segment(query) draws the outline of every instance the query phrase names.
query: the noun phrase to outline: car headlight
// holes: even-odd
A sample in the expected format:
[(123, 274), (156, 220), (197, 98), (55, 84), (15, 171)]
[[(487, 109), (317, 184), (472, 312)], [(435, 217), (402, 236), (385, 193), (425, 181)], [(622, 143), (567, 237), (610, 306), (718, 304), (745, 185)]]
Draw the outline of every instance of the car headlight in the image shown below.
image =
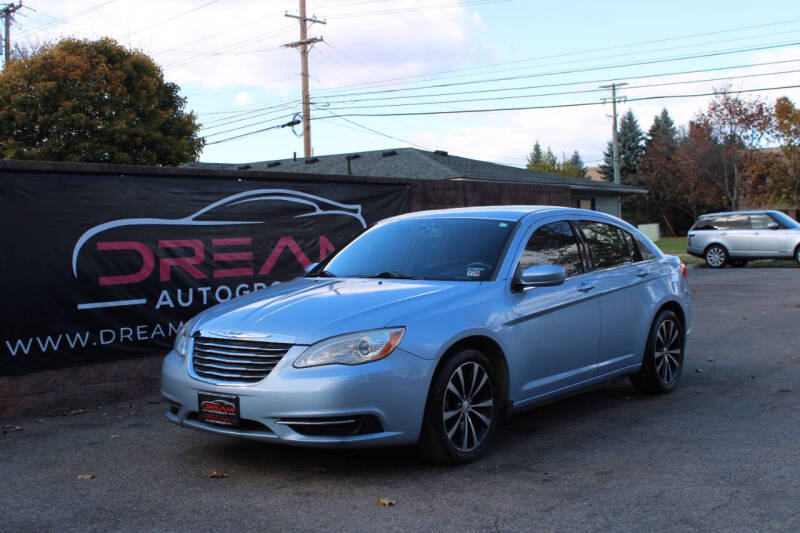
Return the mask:
[(386, 328), (352, 333), (329, 338), (312, 345), (295, 360), (294, 367), (299, 368), (331, 364), (337, 364), (356, 365), (381, 359), (389, 355), (397, 346), (404, 336), (405, 328)]
[(180, 356), (185, 357), (188, 353), (191, 336), (190, 335), (191, 325), (194, 321), (190, 320), (182, 325), (178, 330), (174, 343), (174, 349)]

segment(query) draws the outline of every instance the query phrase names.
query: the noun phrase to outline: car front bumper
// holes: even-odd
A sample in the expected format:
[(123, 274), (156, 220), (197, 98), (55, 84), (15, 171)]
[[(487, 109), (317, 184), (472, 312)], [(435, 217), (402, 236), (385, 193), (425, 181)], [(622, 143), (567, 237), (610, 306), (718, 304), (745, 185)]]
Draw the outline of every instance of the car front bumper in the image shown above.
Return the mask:
[[(182, 426), (222, 435), (305, 446), (328, 447), (357, 447), (410, 444), (418, 441), (429, 385), (437, 361), (419, 358), (399, 348), (382, 360), (359, 365), (329, 365), (298, 369), (291, 365), (306, 347), (294, 346), (264, 380), (254, 384), (240, 385), (209, 382), (192, 376), (189, 371), (190, 357), (183, 358), (173, 350), (165, 357), (162, 367), (162, 395), (170, 402), (167, 419)], [(201, 421), (198, 417), (198, 395), (202, 392), (239, 396), (241, 427), (222, 426)], [(371, 423), (365, 433), (346, 421), (367, 420)]]

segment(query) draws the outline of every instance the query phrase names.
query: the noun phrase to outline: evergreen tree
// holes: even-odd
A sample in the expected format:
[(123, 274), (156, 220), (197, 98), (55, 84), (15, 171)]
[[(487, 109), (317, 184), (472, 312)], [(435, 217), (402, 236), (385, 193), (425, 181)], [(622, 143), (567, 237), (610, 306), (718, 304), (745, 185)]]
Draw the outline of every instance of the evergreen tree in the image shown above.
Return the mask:
[(578, 151), (575, 150), (570, 158), (562, 163), (562, 168), (563, 174), (569, 176), (582, 178), (586, 178), (586, 173), (587, 169)]
[[(638, 164), (644, 150), (643, 142), (645, 138), (632, 111), (628, 110), (622, 117), (619, 124), (618, 136), (620, 184), (636, 186), (638, 182), (637, 178)], [(613, 144), (610, 140), (604, 153), (604, 163), (599, 166), (605, 180), (612, 182), (614, 178), (613, 165)]]
[(538, 139), (537, 139), (531, 152), (528, 157), (527, 162), (527, 169), (533, 170), (540, 165), (543, 161), (543, 153), (540, 145)]
[(543, 152), (539, 143), (537, 140), (528, 158), (527, 168), (530, 170), (549, 173), (559, 173), (560, 165), (558, 160), (549, 146), (545, 152)]

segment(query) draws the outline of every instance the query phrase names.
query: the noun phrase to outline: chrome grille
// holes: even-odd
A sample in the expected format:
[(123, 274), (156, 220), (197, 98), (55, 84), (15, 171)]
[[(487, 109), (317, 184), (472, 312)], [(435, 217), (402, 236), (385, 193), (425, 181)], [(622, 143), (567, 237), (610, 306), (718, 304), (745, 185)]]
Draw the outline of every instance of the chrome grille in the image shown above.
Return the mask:
[(198, 376), (215, 381), (225, 381), (254, 383), (264, 379), (292, 346), (292, 344), (235, 339), (198, 336), (194, 338), (192, 357), (193, 370)]

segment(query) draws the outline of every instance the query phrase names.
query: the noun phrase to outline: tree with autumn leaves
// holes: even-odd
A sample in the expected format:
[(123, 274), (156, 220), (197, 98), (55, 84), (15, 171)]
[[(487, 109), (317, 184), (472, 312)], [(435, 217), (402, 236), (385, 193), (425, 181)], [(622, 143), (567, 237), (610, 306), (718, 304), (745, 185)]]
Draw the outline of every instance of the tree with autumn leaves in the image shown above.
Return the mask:
[(31, 53), (24, 52), (9, 60), (0, 77), (0, 158), (9, 159), (166, 165), (173, 165), (196, 160), (204, 144), (195, 115), (184, 110), (186, 99), (180, 96), (178, 85), (165, 81), (161, 69), (146, 54), (121, 46), (110, 38), (95, 41), (66, 39), (54, 44), (48, 44)]
[[(623, 205), (623, 216), (634, 223), (669, 221), (669, 225), (679, 232), (685, 231), (700, 214), (712, 211), (742, 209), (746, 207), (797, 206), (800, 201), (800, 112), (788, 98), (779, 98), (774, 107), (759, 98), (748, 99), (723, 90), (717, 92), (705, 111), (698, 113), (686, 128), (676, 129), (666, 109), (656, 117), (646, 137), (636, 176), (636, 185), (649, 189), (649, 195), (629, 198)], [(777, 143), (780, 149), (769, 149)]]

